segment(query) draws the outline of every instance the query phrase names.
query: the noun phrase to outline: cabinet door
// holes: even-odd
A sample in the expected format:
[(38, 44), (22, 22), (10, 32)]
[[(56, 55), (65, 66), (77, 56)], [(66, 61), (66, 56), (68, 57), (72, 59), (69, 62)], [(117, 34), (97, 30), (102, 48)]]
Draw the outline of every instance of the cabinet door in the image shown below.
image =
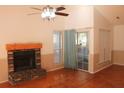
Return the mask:
[(99, 59), (100, 63), (104, 62), (105, 58), (105, 37), (104, 39), (105, 35), (103, 34), (105, 34), (103, 30), (100, 30), (100, 33), (99, 38), (100, 36), (99, 41), (99, 45), (100, 43), (99, 48), (99, 53), (100, 55), (99, 57), (100, 61)]
[(110, 44), (111, 46), (110, 42), (111, 44), (110, 39), (111, 41), (110, 35), (110, 31), (104, 30), (100, 30), (100, 36), (99, 34), (100, 38), (99, 36), (99, 42), (100, 46), (99, 47), (100, 59), (100, 63), (107, 61), (111, 59), (111, 55), (110, 57), (111, 53), (111, 49)]
[(110, 47), (111, 43), (110, 40), (111, 40), (110, 36), (111, 38), (110, 33), (110, 31), (105, 31), (104, 34), (105, 32), (105, 37), (104, 35), (105, 41), (105, 46), (104, 44), (105, 48), (105, 61), (107, 61), (111, 59), (111, 45)]

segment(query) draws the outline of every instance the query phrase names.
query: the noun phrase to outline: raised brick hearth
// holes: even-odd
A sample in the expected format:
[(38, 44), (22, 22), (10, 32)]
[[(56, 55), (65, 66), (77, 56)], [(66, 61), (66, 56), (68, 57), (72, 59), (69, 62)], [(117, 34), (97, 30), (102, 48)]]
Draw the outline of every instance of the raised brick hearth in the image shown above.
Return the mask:
[[(46, 70), (42, 68), (41, 67), (41, 51), (40, 49), (42, 48), (42, 44), (36, 43), (38, 44), (34, 43), (36, 44), (32, 43), (34, 44), (7, 44), (6, 46), (8, 57), (8, 73), (9, 78), (8, 78), (10, 83), (12, 84), (16, 84), (23, 81), (29, 80), (40, 77), (44, 75), (46, 75)], [(30, 54), (28, 53), (33, 52), (31, 55), (32, 56), (34, 57), (29, 57)], [(28, 63), (20, 63), (22, 62), (26, 62), (28, 61), (32, 61)], [(25, 55), (23, 54), (22, 56), (22, 53), (25, 53)], [(25, 66), (23, 67), (20, 66)], [(19, 60), (16, 60), (17, 59)], [(33, 63), (34, 62), (36, 63)], [(33, 64), (35, 65), (32, 65)], [(15, 67), (16, 66), (18, 67)]]

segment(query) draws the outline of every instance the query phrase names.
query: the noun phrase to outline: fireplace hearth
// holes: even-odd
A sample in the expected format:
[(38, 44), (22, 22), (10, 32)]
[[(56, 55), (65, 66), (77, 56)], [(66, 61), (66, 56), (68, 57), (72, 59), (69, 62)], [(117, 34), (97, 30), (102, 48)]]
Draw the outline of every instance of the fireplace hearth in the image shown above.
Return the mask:
[(10, 83), (14, 85), (23, 81), (25, 81), (41, 77), (42, 76), (46, 75), (46, 70), (41, 67), (41, 53), (40, 55), (41, 51), (40, 48), (41, 48), (40, 44), (18, 44), (14, 45), (16, 44), (12, 45), (11, 43), (11, 45), (7, 45), (8, 61), (8, 68), (9, 78), (8, 78)]

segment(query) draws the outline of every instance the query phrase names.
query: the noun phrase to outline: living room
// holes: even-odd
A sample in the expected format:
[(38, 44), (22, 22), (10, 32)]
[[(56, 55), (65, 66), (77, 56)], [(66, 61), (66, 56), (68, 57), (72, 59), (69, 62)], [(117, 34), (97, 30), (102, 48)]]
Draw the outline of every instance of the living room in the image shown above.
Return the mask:
[[(30, 87), (33, 88), (52, 87), (56, 88), (57, 87), (102, 87), (124, 87), (122, 80), (124, 79), (122, 74), (124, 70), (123, 63), (123, 30), (124, 25), (123, 14), (121, 14), (124, 8), (124, 6), (105, 6), (71, 5), (48, 5), (50, 6), (44, 5), (20, 5), (12, 6), (5, 5), (0, 7), (0, 40), (0, 52), (1, 50), (0, 57), (0, 87), (17, 87), (15, 88), (22, 87), (26, 88)], [(46, 18), (42, 18), (42, 12), (44, 8), (56, 9), (56, 17), (52, 19)], [(82, 53), (81, 56), (87, 65), (84, 66), (83, 62), (79, 63), (80, 52)], [(28, 60), (31, 60), (30, 64), (23, 64), (19, 62), (23, 61), (24, 62)], [(22, 68), (18, 65), (31, 65), (31, 67)], [(33, 69), (38, 68), (36, 71), (32, 70), (28, 72), (27, 69)], [(16, 59), (20, 60), (17, 65), (15, 65)], [(33, 65), (32, 61), (33, 60), (35, 61), (36, 65)], [(103, 83), (99, 84), (100, 81), (104, 81)], [(27, 54), (19, 57), (17, 57), (23, 54)], [(25, 75), (26, 79), (22, 79)], [(111, 79), (110, 81), (106, 81), (107, 79)], [(25, 61), (24, 58), (28, 58)], [(71, 84), (72, 81), (75, 84)], [(44, 85), (41, 84), (43, 81)], [(43, 70), (38, 70), (41, 68)], [(19, 73), (24, 73), (20, 75)], [(21, 69), (23, 72), (20, 72)], [(82, 50), (79, 49), (83, 49), (83, 53)], [(28, 55), (28, 57), (24, 56)], [(20, 68), (16, 68), (16, 66)], [(112, 79), (112, 77), (116, 77)], [(115, 81), (115, 83), (112, 82)]]

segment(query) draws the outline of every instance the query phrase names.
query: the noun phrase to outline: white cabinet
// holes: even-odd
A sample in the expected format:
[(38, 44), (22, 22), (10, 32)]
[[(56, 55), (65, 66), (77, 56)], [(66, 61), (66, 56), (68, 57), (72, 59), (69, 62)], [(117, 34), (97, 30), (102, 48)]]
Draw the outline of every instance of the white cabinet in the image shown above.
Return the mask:
[(100, 56), (99, 57), (99, 61), (100, 63), (105, 62), (109, 60), (111, 60), (111, 32), (107, 30), (99, 30), (99, 52)]

